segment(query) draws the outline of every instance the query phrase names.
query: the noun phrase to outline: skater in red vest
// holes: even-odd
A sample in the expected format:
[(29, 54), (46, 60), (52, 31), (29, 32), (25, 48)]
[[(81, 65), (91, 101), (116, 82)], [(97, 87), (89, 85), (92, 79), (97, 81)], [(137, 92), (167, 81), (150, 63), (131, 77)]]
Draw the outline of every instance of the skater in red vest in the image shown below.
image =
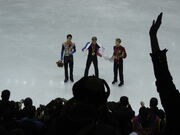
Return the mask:
[(113, 84), (115, 84), (117, 82), (117, 78), (118, 72), (119, 70), (119, 74), (120, 82), (118, 86), (122, 86), (124, 84), (123, 69), (123, 59), (126, 58), (127, 55), (126, 52), (125, 48), (122, 46), (121, 45), (121, 40), (122, 39), (118, 38), (115, 40), (115, 44), (117, 44), (113, 47), (114, 51), (113, 54), (112, 59), (114, 59), (114, 65), (113, 69), (114, 73), (114, 79), (112, 83)]

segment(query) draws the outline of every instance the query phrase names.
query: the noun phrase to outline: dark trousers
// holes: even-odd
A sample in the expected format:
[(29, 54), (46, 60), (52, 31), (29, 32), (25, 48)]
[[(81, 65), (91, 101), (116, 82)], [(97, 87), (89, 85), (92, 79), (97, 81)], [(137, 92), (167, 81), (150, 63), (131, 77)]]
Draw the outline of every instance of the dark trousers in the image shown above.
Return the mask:
[(117, 81), (118, 70), (119, 72), (119, 76), (120, 82), (124, 82), (123, 71), (123, 60), (119, 60), (118, 62), (116, 61), (114, 61), (114, 65), (113, 70), (114, 68), (113, 72), (114, 70), (114, 81)]
[(70, 79), (73, 79), (73, 56), (71, 55), (69, 56), (64, 56), (64, 65), (65, 75), (65, 79), (69, 80), (68, 79), (68, 66), (69, 64), (70, 74)]
[(92, 62), (93, 62), (95, 72), (95, 76), (98, 77), (99, 77), (98, 63), (97, 56), (88, 56), (87, 60), (86, 65), (84, 76), (88, 76), (89, 69)]

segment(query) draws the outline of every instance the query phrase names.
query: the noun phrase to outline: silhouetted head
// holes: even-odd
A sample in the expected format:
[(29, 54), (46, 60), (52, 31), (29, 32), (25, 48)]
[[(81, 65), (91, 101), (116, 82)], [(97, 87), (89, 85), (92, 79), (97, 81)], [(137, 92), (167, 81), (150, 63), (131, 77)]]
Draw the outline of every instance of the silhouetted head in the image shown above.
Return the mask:
[[(107, 98), (109, 97), (110, 93), (110, 89), (108, 85), (105, 80), (98, 78), (94, 76), (87, 76), (89, 77), (84, 77), (82, 78), (73, 85), (73, 92), (74, 98), (82, 102), (91, 104), (98, 105), (106, 104), (107, 102)], [(105, 90), (107, 89), (107, 91)], [(106, 89), (105, 88), (106, 86)]]
[(144, 129), (145, 128), (150, 127), (155, 120), (155, 116), (156, 116), (150, 109), (145, 107), (141, 107), (139, 110), (139, 115), (138, 115), (140, 119), (140, 121)]
[(143, 127), (148, 127), (149, 123), (148, 116), (149, 112), (148, 108), (144, 107), (141, 107), (139, 110), (139, 115), (138, 115), (140, 119), (140, 122)]
[(154, 97), (150, 99), (150, 108), (154, 108), (157, 107), (158, 103), (158, 102), (157, 98)]
[(1, 97), (3, 101), (8, 101), (10, 97), (10, 91), (6, 89), (7, 90), (3, 90), (1, 94)]
[(143, 118), (147, 117), (147, 116), (149, 112), (148, 108), (144, 107), (141, 107), (139, 110), (139, 116)]
[(96, 44), (97, 40), (97, 38), (98, 37), (94, 36), (92, 38), (92, 43), (95, 44)]
[(33, 104), (33, 103), (32, 99), (28, 97), (28, 99), (27, 97), (24, 101), (24, 106), (27, 107), (34, 105)]
[(71, 42), (72, 38), (72, 36), (73, 35), (69, 34), (67, 36), (67, 41), (70, 42)]
[(128, 97), (124, 96), (122, 96), (121, 98), (120, 96), (120, 101), (119, 101), (122, 106), (127, 106), (129, 104)]
[(33, 102), (31, 98), (27, 97), (29, 98), (26, 98), (23, 102), (25, 107), (23, 109), (24, 115), (27, 117), (31, 118), (35, 117), (35, 113), (36, 109), (34, 105), (33, 107)]

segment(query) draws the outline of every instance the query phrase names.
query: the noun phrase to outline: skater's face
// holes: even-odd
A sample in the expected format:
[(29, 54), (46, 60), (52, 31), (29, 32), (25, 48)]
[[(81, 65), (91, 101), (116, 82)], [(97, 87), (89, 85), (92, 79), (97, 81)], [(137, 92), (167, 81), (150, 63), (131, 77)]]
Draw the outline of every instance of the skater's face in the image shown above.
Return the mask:
[(115, 44), (118, 45), (120, 45), (121, 42), (119, 40), (115, 40)]
[(95, 44), (96, 44), (96, 40), (93, 40), (92, 43)]
[(96, 44), (97, 40), (98, 39), (92, 38), (92, 43), (95, 44)]
[(72, 39), (73, 38), (69, 36), (67, 39), (68, 42), (71, 42)]
[(95, 44), (96, 44), (97, 40), (97, 37), (93, 36), (95, 37), (92, 37), (92, 43)]

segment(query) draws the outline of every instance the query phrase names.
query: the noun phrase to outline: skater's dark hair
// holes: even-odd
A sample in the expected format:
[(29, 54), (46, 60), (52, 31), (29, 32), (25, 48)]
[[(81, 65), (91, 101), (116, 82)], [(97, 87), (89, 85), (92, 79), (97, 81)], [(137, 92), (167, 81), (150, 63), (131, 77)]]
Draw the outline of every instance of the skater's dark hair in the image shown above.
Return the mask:
[[(102, 79), (98, 78), (94, 76), (87, 76), (89, 77), (84, 77), (82, 78), (73, 85), (73, 92), (74, 98), (80, 101), (86, 102), (91, 104), (98, 105), (106, 104), (107, 102), (107, 100), (110, 94), (110, 89), (106, 81)], [(105, 89), (106, 86), (107, 92)]]
[(72, 39), (72, 35), (70, 33), (69, 35), (68, 33), (67, 38), (71, 37)]
[(116, 38), (116, 41), (120, 43), (121, 43), (121, 39), (120, 38)]
[(93, 36), (92, 39), (92, 41), (97, 41), (97, 37), (95, 36)]

